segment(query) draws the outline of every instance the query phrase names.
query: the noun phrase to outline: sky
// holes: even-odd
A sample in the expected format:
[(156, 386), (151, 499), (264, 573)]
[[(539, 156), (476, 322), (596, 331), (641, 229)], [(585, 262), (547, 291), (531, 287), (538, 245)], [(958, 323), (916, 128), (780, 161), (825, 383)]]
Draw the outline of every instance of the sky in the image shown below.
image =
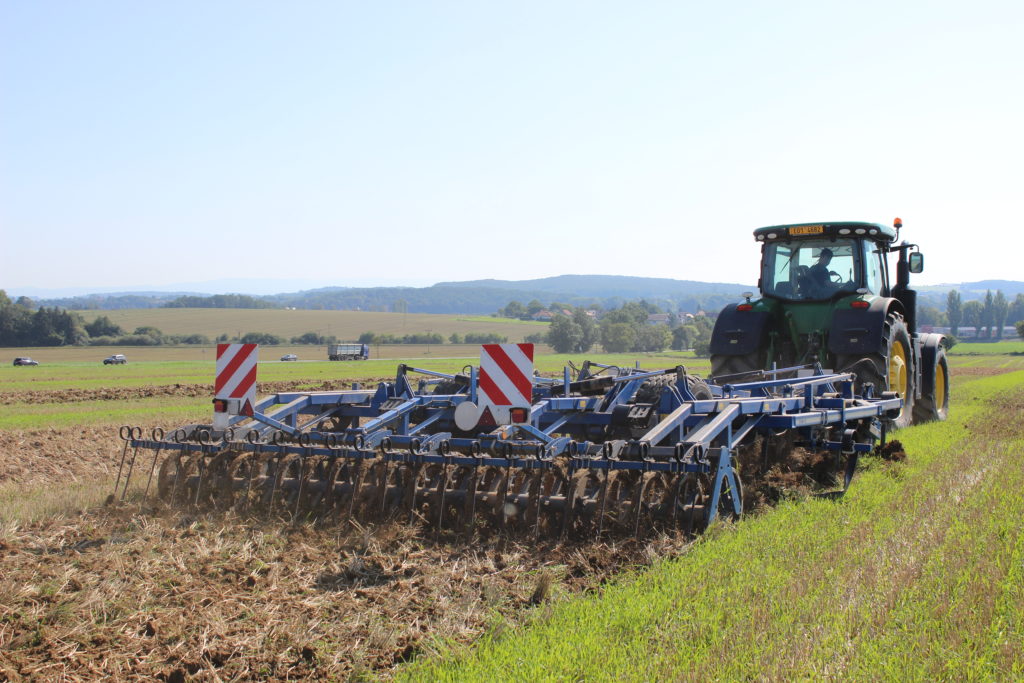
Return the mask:
[(919, 244), (926, 257), (919, 284), (1024, 278), (1020, 262), (1024, 189), (1024, 4), (1014, 1), (828, 2), (388, 2), (219, 0), (160, 2), (0, 2), (0, 240), (0, 287), (15, 295), (28, 291), (179, 289), (198, 282), (223, 291), (269, 293), (321, 286), (417, 285), (483, 278), (518, 280), (572, 273), (628, 275), (722, 282), (752, 282), (759, 263), (753, 228), (789, 222), (904, 219), (903, 239)]

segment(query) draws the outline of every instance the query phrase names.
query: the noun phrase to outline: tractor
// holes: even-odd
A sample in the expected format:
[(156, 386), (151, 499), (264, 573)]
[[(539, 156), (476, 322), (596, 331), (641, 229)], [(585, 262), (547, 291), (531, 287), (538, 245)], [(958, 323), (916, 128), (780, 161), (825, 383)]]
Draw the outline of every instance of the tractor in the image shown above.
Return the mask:
[[(747, 292), (742, 303), (726, 305), (717, 319), (710, 345), (712, 374), (717, 382), (746, 381), (753, 375), (787, 378), (814, 367), (855, 374), (858, 393), (897, 393), (902, 400), (901, 410), (887, 418), (885, 426), (897, 428), (920, 422), (946, 419), (949, 399), (949, 377), (944, 335), (917, 332), (916, 291), (910, 288), (910, 274), (923, 272), (923, 256), (916, 245), (897, 241), (903, 222), (897, 218), (892, 226), (862, 222), (807, 223), (764, 227), (754, 231), (755, 240), (761, 244), (760, 299)], [(890, 254), (897, 254), (895, 283), (890, 280), (888, 265)]]

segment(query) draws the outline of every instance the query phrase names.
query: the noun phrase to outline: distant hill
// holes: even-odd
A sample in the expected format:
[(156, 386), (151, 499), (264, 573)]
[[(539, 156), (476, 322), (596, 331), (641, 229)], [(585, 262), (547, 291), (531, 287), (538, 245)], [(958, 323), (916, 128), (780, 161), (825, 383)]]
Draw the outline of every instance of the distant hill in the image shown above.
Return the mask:
[[(967, 283), (962, 283), (959, 287), (962, 296), (967, 293), (984, 295), (988, 290), (993, 292), (1000, 290), (1010, 299), (1014, 298), (1017, 294), (1024, 294), (1024, 282), (1004, 280), (986, 280)], [(973, 296), (964, 298), (977, 298)]]
[(489, 280), (438, 283), (430, 287), (416, 288), (329, 288), (265, 297), (284, 306), (300, 308), (325, 308), (373, 310), (396, 310), (405, 304), (409, 312), (430, 313), (490, 313), (514, 300), (525, 304), (535, 299), (548, 306), (553, 302), (570, 305), (615, 307), (628, 300), (643, 299), (667, 309), (694, 312), (702, 308), (716, 309), (754, 287), (744, 285), (623, 276), (591, 275), (565, 275), (555, 277), (523, 281)]
[[(605, 308), (617, 307), (625, 301), (643, 299), (666, 310), (695, 313), (699, 309), (716, 311), (729, 302), (735, 302), (744, 291), (757, 291), (753, 285), (627, 276), (569, 274), (552, 277), (520, 281), (489, 279), (457, 282), (441, 282), (428, 287), (330, 287), (253, 297), (273, 307), (320, 310), (404, 311), (409, 313), (490, 314), (514, 300), (524, 304), (536, 299), (548, 307), (554, 303), (586, 306), (597, 304)], [(163, 307), (182, 296), (205, 296), (194, 292), (123, 292), (54, 299), (39, 299), (36, 303), (76, 310), (107, 310)], [(958, 289), (965, 300), (983, 298), (986, 290), (1002, 290), (1009, 300), (1024, 292), (1024, 281), (990, 280), (971, 283), (921, 286), (919, 300), (921, 304), (944, 309), (946, 295), (950, 289)]]
[(540, 292), (551, 294), (571, 293), (578, 297), (613, 298), (662, 298), (676, 300), (680, 298), (711, 294), (726, 295), (736, 295), (756, 289), (752, 286), (727, 283), (710, 283), (697, 281), (627, 276), (595, 275), (574, 275), (570, 274), (539, 279), (516, 281), (490, 279), (471, 281), (437, 283), (437, 287), (483, 288)]

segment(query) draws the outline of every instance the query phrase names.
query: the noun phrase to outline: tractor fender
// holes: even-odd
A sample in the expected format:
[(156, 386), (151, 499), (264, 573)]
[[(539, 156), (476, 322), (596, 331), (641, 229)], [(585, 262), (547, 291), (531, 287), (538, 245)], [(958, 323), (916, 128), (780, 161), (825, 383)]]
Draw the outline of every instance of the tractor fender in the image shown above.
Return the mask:
[(897, 299), (885, 297), (875, 297), (867, 309), (841, 308), (834, 310), (828, 340), (829, 351), (836, 355), (861, 355), (877, 353), (885, 353), (883, 334), (885, 321), (890, 312), (904, 313), (902, 305)]
[(716, 321), (710, 343), (710, 355), (744, 355), (753, 353), (764, 348), (770, 314), (766, 311), (737, 311), (738, 304), (730, 304), (723, 308)]
[(921, 391), (922, 395), (931, 395), (935, 386), (935, 368), (939, 350), (944, 346), (945, 335), (936, 333), (923, 333), (917, 336), (921, 346), (921, 356), (919, 364), (921, 369), (920, 374)]

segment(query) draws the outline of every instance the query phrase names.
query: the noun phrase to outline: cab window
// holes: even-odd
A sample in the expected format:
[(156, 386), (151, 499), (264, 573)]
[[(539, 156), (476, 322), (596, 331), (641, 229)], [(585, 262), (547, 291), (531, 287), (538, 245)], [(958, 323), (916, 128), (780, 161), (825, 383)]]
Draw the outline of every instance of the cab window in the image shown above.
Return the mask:
[(884, 288), (883, 265), (883, 257), (882, 252), (877, 249), (876, 245), (869, 242), (864, 242), (863, 247), (865, 251), (864, 255), (865, 271), (864, 287), (874, 294), (881, 294)]
[(860, 285), (861, 279), (859, 264), (863, 256), (859, 251), (859, 245), (851, 240), (801, 240), (787, 243), (783, 242), (766, 244), (763, 262), (762, 287), (764, 294), (780, 298), (794, 300), (827, 300), (841, 292), (854, 292)]

